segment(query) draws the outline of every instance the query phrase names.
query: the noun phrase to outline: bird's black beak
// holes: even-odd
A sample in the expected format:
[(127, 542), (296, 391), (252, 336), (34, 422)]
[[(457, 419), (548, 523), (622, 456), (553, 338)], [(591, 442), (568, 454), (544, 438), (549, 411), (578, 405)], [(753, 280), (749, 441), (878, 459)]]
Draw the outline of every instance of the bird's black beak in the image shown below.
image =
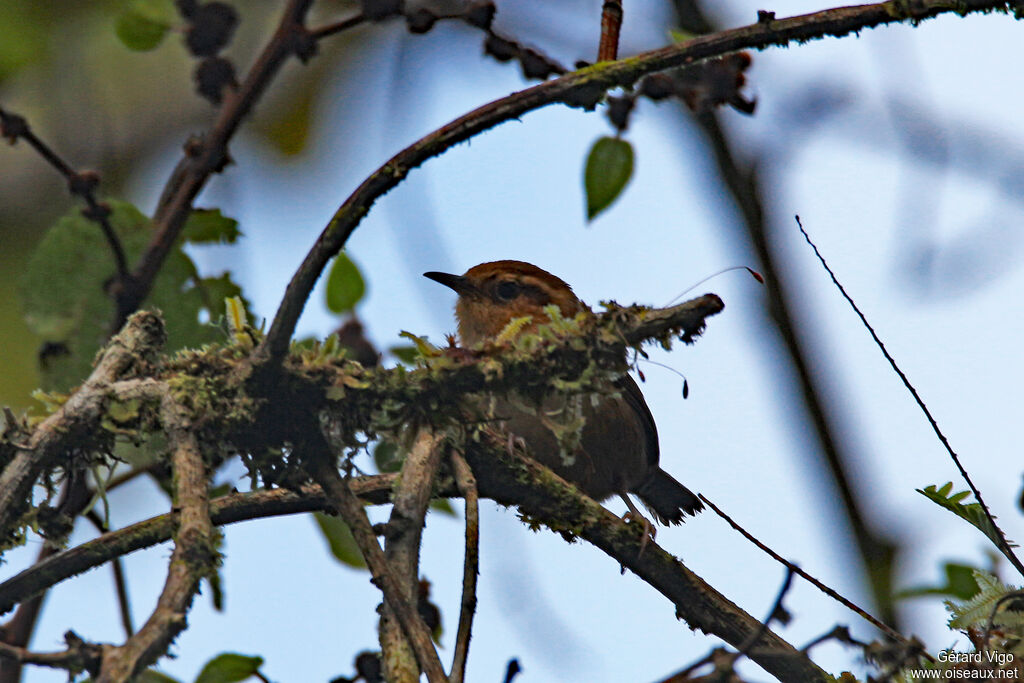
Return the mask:
[(426, 277), (450, 288), (460, 295), (469, 294), (476, 292), (476, 286), (465, 276), (433, 271), (422, 274)]

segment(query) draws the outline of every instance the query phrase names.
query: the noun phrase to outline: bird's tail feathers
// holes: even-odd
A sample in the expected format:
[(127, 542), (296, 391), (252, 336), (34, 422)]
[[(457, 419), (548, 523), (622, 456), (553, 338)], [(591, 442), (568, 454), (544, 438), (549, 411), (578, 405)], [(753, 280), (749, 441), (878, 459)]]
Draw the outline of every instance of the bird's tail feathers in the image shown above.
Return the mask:
[(695, 515), (703, 509), (703, 504), (696, 495), (666, 472), (660, 468), (637, 489), (636, 493), (647, 508), (662, 524), (682, 524), (686, 515)]

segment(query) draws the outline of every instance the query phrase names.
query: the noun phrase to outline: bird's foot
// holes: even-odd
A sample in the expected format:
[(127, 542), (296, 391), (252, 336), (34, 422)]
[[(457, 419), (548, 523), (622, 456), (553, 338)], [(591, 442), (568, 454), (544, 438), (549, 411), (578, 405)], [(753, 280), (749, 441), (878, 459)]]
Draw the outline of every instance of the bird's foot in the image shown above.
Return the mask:
[(640, 524), (643, 532), (640, 551), (638, 557), (642, 555), (648, 544), (656, 538), (656, 528), (652, 522), (639, 512), (628, 496), (628, 494), (620, 494), (620, 496), (626, 504), (629, 510), (622, 517), (623, 521), (630, 523), (636, 523)]
[(510, 432), (509, 431), (506, 445), (508, 456), (514, 456), (517, 444), (524, 453), (527, 449), (526, 441), (521, 437), (517, 436)]

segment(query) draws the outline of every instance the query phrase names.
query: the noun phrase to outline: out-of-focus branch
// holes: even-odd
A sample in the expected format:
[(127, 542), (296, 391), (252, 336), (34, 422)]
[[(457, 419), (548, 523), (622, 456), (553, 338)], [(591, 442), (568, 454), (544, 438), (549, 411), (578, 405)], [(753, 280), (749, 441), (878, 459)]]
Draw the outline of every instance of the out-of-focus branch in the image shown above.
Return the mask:
[(213, 173), (218, 172), (228, 163), (228, 144), (243, 120), (250, 112), (288, 57), (295, 54), (310, 57), (312, 41), (303, 24), (313, 0), (289, 0), (276, 30), (237, 91), (227, 91), (216, 121), (203, 136), (186, 144), (185, 152), (165, 186), (153, 219), (154, 236), (131, 274), (131, 286), (119, 296), (119, 308), (116, 329), (149, 295), (156, 277), (179, 235), (191, 210), (193, 201)]
[(24, 117), (0, 109), (0, 135), (13, 143), (19, 139), (23, 140), (64, 177), (72, 194), (79, 196), (88, 206), (82, 213), (87, 218), (95, 222), (100, 228), (109, 246), (114, 259), (119, 283), (126, 283), (129, 276), (126, 259), (123, 247), (109, 220), (110, 208), (97, 200), (95, 190), (100, 180), (98, 174), (93, 171), (78, 172), (32, 131), (30, 126)]
[(744, 168), (737, 159), (730, 141), (716, 114), (707, 112), (696, 117), (706, 136), (721, 177), (741, 213), (746, 238), (754, 249), (766, 280), (770, 316), (786, 350), (809, 417), (820, 445), (820, 452), (843, 503), (876, 605), (883, 622), (898, 623), (892, 599), (892, 585), (896, 545), (877, 531), (868, 520), (849, 471), (849, 457), (845, 455), (828, 416), (822, 391), (811, 372), (805, 342), (798, 332), (800, 326), (794, 323), (792, 296), (784, 268), (780, 268), (769, 243), (770, 228), (764, 214), (758, 174), (756, 168)]
[(621, 0), (605, 0), (602, 8), (601, 23), (601, 33), (597, 61), (617, 60), (621, 25), (623, 18), (623, 8)]

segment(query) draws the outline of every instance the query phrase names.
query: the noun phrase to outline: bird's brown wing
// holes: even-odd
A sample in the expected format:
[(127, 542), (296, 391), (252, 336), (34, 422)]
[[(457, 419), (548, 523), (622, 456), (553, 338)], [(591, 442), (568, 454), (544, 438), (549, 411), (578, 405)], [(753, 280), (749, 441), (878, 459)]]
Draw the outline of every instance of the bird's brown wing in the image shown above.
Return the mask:
[(637, 383), (629, 375), (625, 375), (615, 382), (615, 386), (621, 393), (626, 402), (636, 415), (643, 427), (646, 443), (646, 452), (649, 464), (653, 467), (657, 467), (659, 460), (659, 444), (656, 424), (649, 408)]

